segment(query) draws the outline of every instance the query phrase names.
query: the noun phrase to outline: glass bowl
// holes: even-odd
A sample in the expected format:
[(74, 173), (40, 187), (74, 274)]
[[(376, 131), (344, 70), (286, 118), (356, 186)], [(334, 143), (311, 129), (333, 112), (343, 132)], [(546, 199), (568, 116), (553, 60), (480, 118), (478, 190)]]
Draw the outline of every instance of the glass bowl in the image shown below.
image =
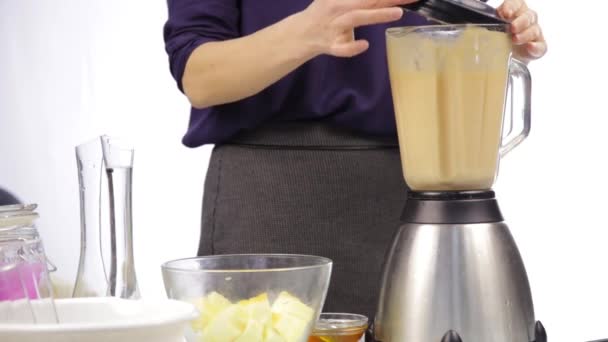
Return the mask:
[(188, 342), (239, 341), (256, 342), (303, 342), (307, 340), (315, 323), (319, 317), (326, 296), (331, 274), (332, 264), (331, 260), (321, 257), (300, 255), (250, 254), (248, 255), (222, 255), (182, 259), (168, 262), (162, 265), (163, 280), (168, 297), (194, 304), (200, 312), (199, 317), (193, 321), (186, 335)]

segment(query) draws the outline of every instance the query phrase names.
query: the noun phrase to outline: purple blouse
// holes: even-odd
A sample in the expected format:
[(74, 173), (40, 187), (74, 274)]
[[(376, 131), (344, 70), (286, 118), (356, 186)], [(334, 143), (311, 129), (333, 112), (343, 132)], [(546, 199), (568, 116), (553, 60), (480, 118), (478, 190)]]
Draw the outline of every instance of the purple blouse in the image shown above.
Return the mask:
[[(364, 134), (382, 136), (395, 135), (396, 131), (386, 58), (385, 30), (390, 26), (424, 25), (427, 20), (412, 13), (406, 13), (402, 19), (389, 25), (378, 25), (359, 28), (355, 30), (356, 38), (370, 40), (370, 50), (353, 58), (339, 58), (325, 55), (314, 58), (263, 91), (251, 97), (235, 102), (204, 109), (192, 109), (188, 129), (183, 139), (185, 145), (191, 147), (224, 142), (242, 130), (252, 129), (267, 121), (322, 120)], [(251, 34), (305, 8), (310, 4), (311, 0), (168, 0), (169, 17), (164, 29), (164, 37), (172, 74), (182, 91), (181, 81), (187, 60), (194, 49), (204, 43), (229, 39)]]

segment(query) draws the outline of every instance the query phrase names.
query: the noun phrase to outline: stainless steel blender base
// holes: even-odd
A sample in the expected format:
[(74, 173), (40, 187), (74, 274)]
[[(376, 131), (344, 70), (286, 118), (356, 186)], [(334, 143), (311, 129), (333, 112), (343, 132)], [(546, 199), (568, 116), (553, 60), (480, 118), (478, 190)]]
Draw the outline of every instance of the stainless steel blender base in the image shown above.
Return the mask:
[[(423, 199), (408, 199), (402, 224), (389, 253), (383, 275), (379, 306), (374, 325), (374, 340), (384, 342), (546, 342), (545, 330), (535, 320), (530, 288), (522, 259), (508, 227), (504, 223), (493, 194), (484, 193), (446, 199), (447, 207), (442, 207), (442, 198), (428, 196)], [(484, 218), (485, 223), (473, 223), (480, 218)], [(436, 223), (450, 221), (461, 221), (458, 223)], [(424, 223), (411, 223), (411, 221), (428, 221)]]
[[(547, 335), (544, 327), (540, 321), (537, 321), (535, 325), (535, 339), (528, 342), (547, 342)], [(440, 342), (464, 342), (460, 336), (457, 332), (451, 330), (446, 333), (443, 337)], [(366, 334), (365, 340), (372, 342), (383, 342), (374, 340), (374, 329), (372, 324)], [(590, 341), (591, 342), (608, 342), (608, 339), (604, 340)]]
[[(539, 320), (535, 326), (535, 338), (532, 342), (547, 342), (547, 337), (546, 332), (541, 322)], [(441, 340), (441, 342), (463, 342), (463, 341), (457, 332), (453, 331), (448, 331)]]

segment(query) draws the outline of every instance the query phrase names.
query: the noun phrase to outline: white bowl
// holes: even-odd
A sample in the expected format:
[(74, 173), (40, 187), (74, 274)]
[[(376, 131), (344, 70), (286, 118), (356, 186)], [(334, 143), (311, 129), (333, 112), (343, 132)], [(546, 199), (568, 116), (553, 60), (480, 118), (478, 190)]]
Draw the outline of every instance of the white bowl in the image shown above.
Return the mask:
[(148, 300), (125, 300), (113, 298), (80, 298), (78, 299), (60, 299), (56, 300), (57, 313), (60, 320), (60, 324), (12, 324), (0, 323), (0, 342), (106, 342), (134, 342), (138, 341), (155, 342), (183, 342), (185, 329), (191, 320), (197, 317), (197, 312), (193, 306), (187, 303), (171, 300), (152, 301)]

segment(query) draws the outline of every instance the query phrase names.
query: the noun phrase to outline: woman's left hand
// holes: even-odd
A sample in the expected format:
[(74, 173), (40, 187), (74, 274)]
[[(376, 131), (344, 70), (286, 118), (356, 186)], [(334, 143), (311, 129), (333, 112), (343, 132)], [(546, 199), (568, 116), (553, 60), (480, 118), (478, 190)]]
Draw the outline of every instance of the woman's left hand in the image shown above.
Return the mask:
[(528, 8), (525, 0), (505, 0), (503, 4), (498, 9), (498, 14), (511, 23), (511, 31), (513, 35), (513, 42), (516, 46), (513, 56), (526, 62), (543, 57), (547, 51), (547, 45), (541, 28), (538, 23), (538, 16), (536, 12)]

